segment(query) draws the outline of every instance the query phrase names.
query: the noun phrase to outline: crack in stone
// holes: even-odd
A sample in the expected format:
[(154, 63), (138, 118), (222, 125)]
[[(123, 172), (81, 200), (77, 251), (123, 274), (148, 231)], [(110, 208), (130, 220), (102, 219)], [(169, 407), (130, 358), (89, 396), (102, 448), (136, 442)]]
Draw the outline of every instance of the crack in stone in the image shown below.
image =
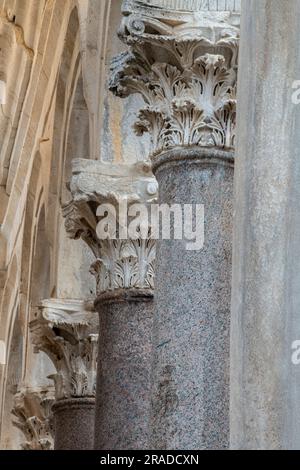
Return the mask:
[(15, 23), (15, 16), (10, 14), (6, 11), (2, 10), (0, 13), (0, 19), (3, 23), (8, 25), (12, 27), (14, 31), (15, 37), (17, 44), (23, 48), (25, 52), (32, 61), (34, 57), (34, 50), (27, 45), (25, 41), (23, 28)]

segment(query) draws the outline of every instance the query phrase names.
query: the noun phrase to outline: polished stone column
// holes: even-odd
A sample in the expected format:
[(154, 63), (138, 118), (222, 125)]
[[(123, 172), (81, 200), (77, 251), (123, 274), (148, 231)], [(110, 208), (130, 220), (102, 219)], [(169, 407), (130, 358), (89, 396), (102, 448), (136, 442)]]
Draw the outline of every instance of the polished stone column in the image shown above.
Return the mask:
[(44, 451), (53, 449), (53, 437), (54, 433), (53, 424), (52, 406), (54, 402), (54, 390), (39, 388), (35, 389), (23, 387), (14, 397), (14, 405), (12, 410), (13, 420), (13, 425), (17, 427), (23, 434), (25, 438), (25, 442), (21, 445), (23, 450), (40, 450)]
[(43, 351), (49, 356), (58, 372), (50, 377), (55, 383), (55, 401), (53, 405), (54, 423), (54, 450), (93, 450), (95, 403), (96, 380), (97, 334), (98, 329), (96, 313), (90, 309), (86, 302), (52, 299), (44, 300), (38, 309), (35, 318), (30, 324), (32, 339), (36, 352)]
[(95, 449), (129, 450), (144, 449), (149, 448), (150, 383), (152, 344), (153, 306), (153, 293), (152, 288), (138, 289), (128, 287), (121, 289), (114, 290), (98, 295), (95, 305), (99, 313), (99, 360), (97, 372), (97, 390), (95, 432)]
[(98, 162), (79, 160), (74, 162), (71, 186), (73, 201), (64, 210), (67, 233), (72, 238), (82, 238), (92, 250), (96, 260), (91, 267), (91, 273), (95, 276), (97, 291), (95, 307), (99, 314), (99, 345), (97, 375), (96, 415), (95, 424), (95, 448), (99, 450), (132, 450), (149, 448), (149, 418), (150, 408), (152, 335), (153, 313), (153, 288), (155, 249), (155, 241), (150, 238), (133, 240), (115, 238), (103, 240), (97, 236), (97, 223), (101, 220), (97, 208), (102, 204), (111, 204), (119, 218), (120, 204), (126, 200), (129, 208), (133, 202), (149, 202), (156, 197), (157, 185), (153, 176), (144, 164), (128, 165), (109, 165)]
[(238, 135), (235, 182), (235, 210), (232, 303), (231, 353), (231, 446), (235, 449), (300, 449), (300, 367), (297, 363), (297, 342), (300, 338), (300, 243), (300, 132), (299, 82), (300, 76), (300, 2), (296, 0), (285, 2), (278, 0), (248, 0), (243, 2), (243, 18), (241, 29), (240, 77), (238, 92)]
[(154, 319), (152, 377), (151, 444), (154, 449), (221, 449), (229, 447), (229, 346), (232, 216), (236, 89), (239, 15), (228, 11), (198, 13), (191, 11), (178, 12), (168, 7), (173, 3), (159, 2), (166, 7), (158, 10), (134, 1), (126, 3), (120, 36), (130, 49), (116, 58), (112, 65), (110, 88), (118, 96), (125, 97), (133, 93), (141, 93), (146, 105), (140, 110), (135, 127), (137, 134), (150, 133), (152, 143), (151, 156), (154, 172), (159, 184), (159, 203), (164, 204), (192, 204), (196, 211), (196, 205), (204, 205), (204, 246), (191, 251), (187, 250), (186, 240), (159, 240), (157, 246), (156, 295)]
[(233, 157), (230, 152), (195, 149), (169, 151), (160, 157), (154, 169), (160, 188), (160, 203), (203, 204), (205, 208), (205, 244), (201, 251), (186, 251), (186, 241), (159, 241), (157, 250), (156, 293), (156, 306), (154, 321), (154, 352), (153, 375), (152, 444), (155, 449), (196, 449), (227, 448), (229, 435), (229, 347), (232, 211)]

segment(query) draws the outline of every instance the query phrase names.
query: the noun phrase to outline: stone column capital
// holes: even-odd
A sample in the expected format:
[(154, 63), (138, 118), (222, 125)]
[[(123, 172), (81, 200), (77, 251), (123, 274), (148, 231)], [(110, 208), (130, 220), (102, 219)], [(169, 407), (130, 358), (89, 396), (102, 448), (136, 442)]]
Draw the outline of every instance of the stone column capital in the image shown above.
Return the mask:
[(14, 417), (13, 422), (14, 426), (21, 430), (25, 437), (25, 442), (22, 446), (23, 450), (53, 450), (53, 434), (52, 411), (52, 406), (54, 402), (54, 389), (49, 388), (49, 389), (40, 388), (36, 389), (27, 388), (23, 388), (14, 396), (14, 405), (12, 411), (11, 411)]
[(34, 320), (31, 321), (30, 326), (35, 352), (43, 351), (48, 355), (56, 368), (57, 373), (48, 377), (54, 380), (56, 399), (95, 397), (96, 377), (96, 370), (98, 330), (98, 323), (97, 316), (89, 302), (70, 300), (49, 299), (42, 301), (41, 305), (37, 307)]
[(125, 97), (138, 92), (146, 103), (140, 110), (134, 128), (137, 135), (150, 134), (152, 145), (150, 158), (154, 162), (157, 154), (171, 149), (195, 146), (233, 151), (235, 144), (237, 67), (239, 36), (239, 11), (213, 11), (206, 8), (203, 2), (190, 2), (190, 8), (195, 4), (195, 9), (175, 11), (170, 8), (171, 2), (148, 2), (130, 1), (124, 3), (122, 24), (119, 35), (128, 46), (128, 50), (112, 60), (109, 88), (116, 96)]
[[(96, 277), (97, 291), (97, 296), (105, 301), (137, 297), (151, 297), (154, 283), (155, 240), (151, 239), (150, 232), (148, 238), (129, 239), (116, 236), (105, 239), (97, 238), (97, 224), (101, 218), (97, 216), (97, 210), (100, 204), (111, 204), (116, 210), (116, 223), (120, 222), (120, 208), (122, 203), (127, 211), (133, 204), (138, 203), (147, 205), (156, 200), (158, 186), (149, 165), (141, 162), (134, 165), (121, 165), (105, 164), (98, 161), (76, 160), (73, 166), (73, 173), (71, 188), (73, 199), (69, 204), (63, 207), (63, 213), (66, 229), (69, 237), (75, 239), (82, 238), (91, 249), (95, 257), (95, 261), (91, 267), (91, 273)], [(133, 291), (131, 297), (128, 293), (129, 289)]]

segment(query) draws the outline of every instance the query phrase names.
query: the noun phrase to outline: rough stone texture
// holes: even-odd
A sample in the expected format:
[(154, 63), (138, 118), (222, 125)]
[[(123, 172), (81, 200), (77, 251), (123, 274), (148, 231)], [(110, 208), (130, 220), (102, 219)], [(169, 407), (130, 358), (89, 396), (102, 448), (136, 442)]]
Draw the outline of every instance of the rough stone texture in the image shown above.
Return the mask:
[(300, 211), (299, 207), (300, 169), (299, 149), (300, 143), (300, 107), (292, 104), (293, 82), (300, 77), (299, 45), (300, 39), (300, 3), (296, 0), (289, 1), (288, 5), (280, 0), (248, 0), (243, 2), (243, 9), (238, 96), (238, 137), (235, 182), (235, 206), (232, 307), (231, 348), (231, 446), (235, 449), (300, 449), (300, 415), (299, 398), (300, 368), (291, 364), (292, 342), (300, 338), (299, 314), (300, 310), (300, 243)]
[(155, 449), (216, 449), (227, 448), (229, 443), (229, 337), (232, 207), (233, 161), (231, 153), (196, 148), (189, 150), (177, 150), (161, 156), (157, 166), (154, 171), (160, 185), (160, 203), (205, 204), (205, 243), (202, 251), (185, 251), (185, 241), (158, 241), (156, 284), (156, 305), (154, 319), (154, 352), (152, 402), (152, 428), (151, 447)]
[(231, 14), (220, 16), (216, 13), (190, 15), (184, 20), (176, 17), (176, 11), (147, 7), (145, 12), (139, 3), (133, 3), (129, 9), (123, 8), (123, 17), (119, 33), (121, 40), (128, 45), (128, 50), (115, 57), (112, 61), (109, 88), (113, 93), (122, 98), (126, 98), (131, 95), (140, 94), (144, 101), (144, 106), (140, 107), (134, 126), (135, 131), (138, 136), (149, 134), (151, 140), (150, 157), (155, 163), (155, 157), (163, 151), (178, 147), (197, 146), (232, 150), (235, 145), (237, 63), (239, 35), (239, 14), (236, 22), (230, 22)]
[(93, 450), (94, 430), (95, 408), (95, 398), (79, 398), (77, 399), (69, 399), (56, 402), (53, 407), (55, 432), (54, 450)]
[(150, 383), (152, 340), (153, 304), (151, 297), (137, 298), (134, 294), (130, 301), (129, 290), (121, 302), (114, 299), (112, 304), (104, 301), (97, 302), (97, 308), (99, 312), (99, 355), (97, 384), (95, 439), (95, 449), (132, 450), (149, 448), (148, 434), (149, 428), (150, 394)]

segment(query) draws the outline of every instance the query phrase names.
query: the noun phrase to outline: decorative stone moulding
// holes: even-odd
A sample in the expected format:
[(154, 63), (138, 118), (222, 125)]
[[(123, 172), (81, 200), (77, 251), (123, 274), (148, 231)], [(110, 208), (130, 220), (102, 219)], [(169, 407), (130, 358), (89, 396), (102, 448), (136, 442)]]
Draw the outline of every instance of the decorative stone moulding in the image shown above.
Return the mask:
[(131, 165), (125, 164), (117, 164), (105, 163), (97, 160), (79, 159), (74, 159), (72, 165), (72, 177), (70, 187), (74, 202), (97, 203), (95, 204), (109, 203), (116, 204), (125, 198), (129, 204), (137, 202), (145, 202), (154, 200), (157, 195), (158, 186), (156, 181), (152, 174), (150, 162), (139, 162)]
[(151, 154), (152, 160), (158, 153), (178, 147), (198, 146), (233, 151), (235, 144), (237, 67), (239, 35), (239, 15), (234, 9), (234, 1), (232, 11), (201, 10), (196, 4), (204, 6), (204, 2), (188, 2), (194, 9), (183, 16), (167, 8), (165, 4), (171, 5), (172, 2), (153, 2), (125, 1), (123, 7), (124, 16), (119, 34), (121, 38), (128, 46), (128, 50), (112, 60), (109, 88), (116, 95), (123, 98), (135, 93), (141, 94), (145, 104), (139, 112), (134, 128), (137, 135), (150, 134), (152, 143)]
[(35, 318), (30, 325), (35, 352), (43, 351), (48, 355), (57, 370), (56, 374), (49, 376), (55, 383), (56, 400), (71, 398), (94, 397), (96, 386), (96, 373), (98, 330), (98, 324), (97, 315), (90, 304), (80, 301), (50, 299), (43, 301), (36, 311)]
[(14, 406), (12, 410), (13, 417), (13, 425), (17, 427), (24, 435), (26, 440), (22, 447), (23, 450), (53, 450), (53, 433), (52, 410), (52, 406), (55, 400), (54, 393), (54, 389), (35, 389), (23, 388), (15, 395), (14, 402)]
[(230, 33), (239, 28), (240, 22), (240, 0), (223, 0), (199, 1), (169, 0), (161, 1), (159, 0), (151, 2), (146, 0), (124, 0), (122, 7), (123, 18), (119, 32), (121, 38), (128, 36), (142, 36), (146, 37), (156, 35), (174, 35), (178, 33), (195, 33), (208, 38), (213, 36), (217, 32), (222, 35)]
[(115, 238), (102, 240), (98, 238), (96, 231), (99, 219), (96, 214), (99, 205), (110, 203), (115, 207), (117, 218), (120, 205), (126, 202), (128, 210), (133, 203), (149, 204), (155, 201), (157, 196), (157, 183), (148, 165), (143, 163), (132, 165), (111, 165), (97, 161), (75, 160), (73, 167), (73, 175), (71, 185), (73, 200), (63, 208), (66, 229), (70, 238), (75, 239), (82, 238), (91, 249), (95, 257), (95, 261), (91, 267), (91, 273), (96, 277), (97, 293), (98, 297), (105, 294), (130, 289), (141, 289), (149, 291), (153, 291), (154, 283), (155, 241), (151, 237), (151, 230), (148, 238), (128, 239), (119, 239)]

